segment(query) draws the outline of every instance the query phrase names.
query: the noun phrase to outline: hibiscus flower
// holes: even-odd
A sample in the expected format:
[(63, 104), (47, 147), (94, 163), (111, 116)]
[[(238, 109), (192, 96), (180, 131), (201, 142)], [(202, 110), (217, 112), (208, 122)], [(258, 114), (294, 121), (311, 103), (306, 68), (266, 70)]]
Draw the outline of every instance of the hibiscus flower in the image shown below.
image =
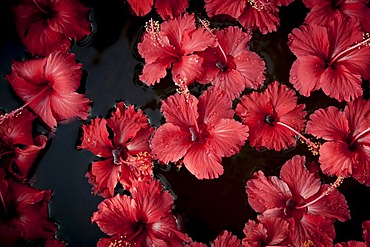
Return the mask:
[(33, 120), (37, 117), (25, 109), (24, 111), (16, 115), (10, 117), (6, 117), (1, 121), (0, 119), (0, 152), (1, 166), (14, 176), (13, 177), (19, 180), (28, 179), (29, 171), (33, 164), (39, 153), (45, 146), (47, 141), (47, 137), (43, 135), (39, 135), (35, 137), (32, 136), (32, 126)]
[(239, 96), (242, 91), (247, 87), (257, 89), (263, 82), (265, 78), (264, 76), (265, 64), (263, 60), (255, 53), (248, 50), (247, 45), (251, 38), (250, 32), (244, 33), (240, 27), (229, 27), (222, 30), (216, 30), (214, 34), (218, 41), (216, 48), (207, 48), (204, 52), (200, 52), (199, 56), (203, 58), (204, 77), (199, 81), (207, 83), (211, 83), (217, 88), (222, 90), (232, 99)]
[(365, 185), (370, 186), (370, 150), (369, 146), (370, 136), (370, 125), (369, 118), (370, 102), (358, 98), (354, 101), (349, 103), (342, 111), (335, 107), (331, 106), (325, 109), (316, 110), (311, 116), (307, 123), (306, 132), (327, 141), (321, 146), (319, 160), (323, 172), (328, 175), (344, 176), (345, 177), (353, 176), (356, 180)]
[(13, 9), (17, 31), (22, 41), (32, 55), (37, 55), (46, 56), (52, 52), (57, 50), (64, 51), (68, 51), (71, 45), (71, 40), (79, 41), (91, 33), (90, 23), (88, 19), (89, 8), (88, 8), (81, 4), (79, 0), (65, 0), (61, 1), (57, 0), (20, 0), (16, 6)]
[(348, 16), (355, 19), (360, 22), (362, 27), (365, 32), (370, 32), (370, 8), (366, 6), (369, 0), (340, 0), (342, 1), (334, 0), (303, 0), (303, 3), (312, 10), (306, 16), (305, 22), (309, 24), (328, 25), (335, 15), (343, 15)]
[(163, 188), (157, 180), (137, 180), (131, 192), (132, 196), (122, 195), (118, 194), (112, 198), (106, 199), (98, 205), (98, 211), (93, 214), (92, 219), (100, 228), (104, 232), (112, 237), (109, 238), (101, 238), (97, 245), (98, 247), (113, 246), (118, 246), (119, 242), (123, 246), (159, 246), (168, 247), (183, 246), (183, 242), (189, 242), (190, 238), (178, 230), (177, 224), (174, 215), (172, 214), (173, 200), (171, 194), (167, 191), (163, 191)]
[(248, 247), (277, 246), (287, 246), (286, 242), (288, 234), (288, 226), (289, 226), (288, 222), (280, 218), (270, 217), (264, 217), (260, 219), (260, 222), (256, 222), (252, 220), (248, 220), (248, 221), (245, 225), (244, 230), (245, 238), (242, 239), (243, 246)]
[[(161, 16), (163, 20), (166, 20), (170, 18), (172, 19), (177, 16), (184, 12), (186, 8), (188, 8), (189, 5), (188, 0), (166, 1), (168, 0), (156, 0), (154, 5), (157, 11), (157, 13)], [(147, 14), (151, 11), (153, 4), (154, 0), (128, 0), (128, 2), (132, 9), (136, 16), (143, 16)]]
[(40, 58), (23, 61), (14, 61), (12, 65), (12, 69), (11, 73), (5, 76), (18, 96), (25, 102), (25, 105), (10, 113), (9, 115), (13, 115), (21, 111), (27, 106), (33, 110), (43, 121), (50, 128), (54, 128), (60, 121), (78, 117), (85, 120), (88, 117), (90, 108), (90, 100), (75, 91), (80, 87), (80, 83), (82, 72), (81, 68), (83, 64), (76, 63), (74, 54), (69, 54), (62, 52), (54, 52), (45, 58)]
[(128, 191), (131, 187), (132, 181), (141, 177), (152, 178), (153, 174), (153, 166), (152, 157), (150, 154), (149, 139), (154, 128), (149, 126), (148, 121), (146, 117), (141, 110), (135, 111), (133, 104), (127, 107), (123, 102), (118, 102), (109, 119), (99, 118), (92, 119), (91, 123), (82, 125), (83, 135), (82, 142), (79, 148), (86, 149), (102, 159), (92, 163), (91, 170), (86, 175), (90, 180), (90, 182), (93, 186), (93, 193), (101, 195), (105, 197), (112, 197), (114, 194), (114, 189), (119, 182)]
[(298, 132), (303, 132), (306, 112), (304, 110), (305, 106), (303, 104), (297, 105), (297, 98), (294, 91), (289, 89), (288, 87), (275, 81), (276, 82), (271, 83), (264, 92), (253, 92), (249, 95), (245, 95), (241, 98), (241, 102), (237, 106), (235, 112), (249, 128), (249, 141), (251, 146), (260, 149), (264, 147), (280, 151), (280, 150), (294, 146), (296, 143), (295, 135), (297, 135), (308, 144), (310, 148), (315, 152), (317, 152), (317, 145), (313, 143)]
[(143, 37), (142, 42), (138, 44), (138, 53), (145, 59), (145, 63), (142, 73), (139, 78), (149, 86), (159, 82), (161, 78), (165, 77), (168, 69), (172, 67), (172, 80), (181, 87), (189, 85), (202, 75), (203, 71), (201, 66), (203, 59), (194, 52), (204, 51), (208, 47), (214, 46), (216, 42), (212, 34), (208, 32), (205, 28), (196, 28), (194, 15), (185, 13), (183, 16), (176, 17), (175, 19), (166, 21), (161, 24), (151, 21), (147, 23), (146, 28), (147, 30)]
[(229, 15), (234, 18), (237, 18), (242, 25), (246, 29), (258, 29), (263, 34), (270, 32), (276, 31), (280, 23), (279, 18), (279, 6), (286, 6), (295, 0), (205, 0), (205, 8), (208, 16), (212, 17), (216, 15), (225, 14)]
[[(242, 247), (241, 242), (236, 236), (229, 232), (225, 230), (221, 233), (220, 233), (210, 246), (213, 247)], [(196, 242), (192, 242), (192, 243), (185, 245), (188, 247), (207, 247), (207, 245), (202, 243)]]
[(5, 180), (4, 172), (0, 167), (0, 243), (6, 246), (13, 246), (21, 238), (28, 240), (42, 238), (52, 238), (57, 228), (54, 222), (50, 221), (48, 217), (48, 204), (51, 198), (51, 190), (39, 190), (24, 184), (19, 183), (10, 178)]
[(340, 178), (332, 185), (321, 184), (320, 180), (317, 178), (304, 167), (305, 162), (305, 158), (297, 155), (283, 165), (280, 172), (281, 179), (275, 176), (266, 177), (262, 171), (256, 172), (246, 185), (246, 191), (248, 195), (248, 201), (250, 206), (260, 214), (257, 219), (261, 220), (265, 217), (274, 217), (279, 218), (289, 223), (288, 237), (289, 243), (295, 246), (302, 246), (310, 243), (314, 246), (331, 246), (332, 242), (335, 237), (334, 220), (346, 221), (350, 218), (348, 206), (343, 195), (336, 189), (344, 178)]
[(290, 81), (297, 90), (304, 96), (309, 96), (311, 92), (320, 89), (327, 95), (340, 101), (349, 101), (362, 95), (362, 78), (366, 79), (370, 79), (370, 49), (369, 45), (370, 41), (370, 36), (363, 32), (358, 22), (351, 18), (340, 15), (335, 15), (328, 25), (324, 26), (313, 24), (306, 25), (299, 28), (295, 28), (289, 36), (289, 40), (288, 44), (292, 52), (297, 56), (297, 60), (294, 62), (290, 71)]
[(163, 101), (161, 109), (167, 122), (158, 128), (154, 133), (151, 142), (152, 152), (163, 163), (176, 162), (183, 158), (183, 163), (188, 170), (199, 179), (211, 179), (216, 178), (223, 173), (223, 168), (221, 162), (221, 157), (229, 157), (239, 152), (240, 148), (244, 145), (248, 135), (248, 127), (241, 124), (233, 119), (232, 101), (221, 91), (214, 89), (209, 89), (198, 98), (190, 94), (176, 94)]

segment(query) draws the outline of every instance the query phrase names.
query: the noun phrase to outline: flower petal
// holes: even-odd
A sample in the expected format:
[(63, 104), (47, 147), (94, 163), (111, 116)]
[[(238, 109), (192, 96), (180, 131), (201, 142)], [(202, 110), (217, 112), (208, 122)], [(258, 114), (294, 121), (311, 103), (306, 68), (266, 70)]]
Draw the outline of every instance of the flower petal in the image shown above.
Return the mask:
[(191, 125), (196, 125), (198, 117), (198, 100), (195, 96), (191, 95), (186, 100), (186, 96), (182, 94), (175, 94), (175, 95), (168, 97), (167, 100), (162, 101), (161, 111), (162, 111), (165, 118), (168, 123), (171, 123), (187, 130)]
[(205, 0), (205, 8), (208, 15), (208, 16), (212, 17), (216, 15), (222, 14), (226, 14), (231, 16), (235, 18), (238, 18), (241, 14), (245, 6), (245, 1), (241, 0)]
[(203, 69), (201, 65), (203, 61), (203, 59), (197, 55), (193, 54), (193, 55), (184, 56), (178, 61), (174, 62), (172, 70), (172, 79), (179, 85), (183, 84), (188, 85), (193, 83), (197, 78), (201, 78), (201, 77), (203, 73)]
[(164, 0), (156, 0), (155, 5), (157, 12), (162, 18), (164, 20), (171, 19), (175, 17), (180, 15), (182, 13), (187, 9), (189, 4), (187, 0), (170, 1)]
[(151, 11), (153, 4), (153, 0), (128, 0), (128, 2), (135, 14), (135, 15), (139, 16), (143, 16), (147, 14)]
[(324, 174), (331, 176), (333, 175), (347, 177), (351, 176), (352, 172), (352, 167), (356, 160), (357, 152), (351, 152), (348, 147), (348, 144), (344, 142), (340, 142), (330, 141), (332, 142), (327, 142), (323, 144), (320, 148), (320, 154), (319, 161), (321, 164), (321, 169)]
[(121, 166), (113, 163), (113, 159), (106, 159), (108, 160), (100, 161), (94, 161), (91, 167), (91, 173), (95, 178), (95, 182), (96, 182), (93, 186), (95, 187), (96, 191), (102, 192), (108, 189), (110, 197), (114, 196), (114, 189), (116, 186), (118, 182), (118, 178), (121, 171)]

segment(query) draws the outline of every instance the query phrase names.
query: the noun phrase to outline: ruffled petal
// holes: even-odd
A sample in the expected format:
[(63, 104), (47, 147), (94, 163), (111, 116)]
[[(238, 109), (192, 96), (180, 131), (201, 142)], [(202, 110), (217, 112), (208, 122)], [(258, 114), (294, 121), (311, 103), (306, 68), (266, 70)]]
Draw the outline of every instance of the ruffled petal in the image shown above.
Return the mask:
[(165, 0), (156, 0), (155, 5), (157, 12), (162, 18), (163, 20), (172, 19), (177, 16), (178, 16), (182, 13), (187, 9), (189, 5), (188, 0), (169, 1)]
[(184, 164), (187, 169), (194, 175), (199, 179), (214, 179), (219, 177), (219, 175), (223, 174), (223, 169), (221, 157), (220, 157), (212, 151), (210, 147), (206, 145), (202, 145), (195, 143), (188, 149), (184, 157)]
[(343, 142), (337, 142), (331, 141), (333, 142), (327, 142), (323, 144), (320, 148), (320, 154), (319, 161), (321, 165), (321, 169), (325, 175), (333, 176), (331, 175), (339, 176), (348, 177), (352, 175), (352, 167), (356, 160), (357, 152), (353, 152), (349, 150), (347, 143)]
[(220, 233), (214, 241), (211, 246), (214, 247), (226, 247), (230, 246), (235, 247), (242, 247), (241, 242), (237, 237), (238, 236), (233, 235), (232, 233), (225, 230), (224, 231)]
[(153, 0), (128, 0), (128, 2), (131, 7), (131, 8), (137, 16), (143, 16), (147, 14), (151, 11), (153, 4)]
[(203, 61), (203, 59), (197, 55), (193, 54), (193, 55), (184, 56), (178, 61), (174, 62), (172, 70), (172, 79), (179, 85), (183, 84), (188, 85), (193, 83), (196, 79), (201, 77), (203, 73), (203, 69), (201, 65)]
[(253, 29), (258, 29), (263, 34), (267, 34), (268, 32), (272, 32), (276, 31), (280, 23), (278, 12), (278, 8), (273, 4), (265, 5), (263, 9), (258, 10), (253, 7), (249, 4), (247, 4), (243, 12), (238, 18), (239, 21), (244, 28), (248, 29), (252, 28)]
[(216, 46), (216, 40), (214, 36), (210, 31), (205, 28), (198, 28), (195, 30), (185, 30), (183, 36), (181, 43), (182, 49), (184, 50), (185, 54), (190, 54), (194, 52), (198, 52), (203, 51), (207, 48)]
[(254, 89), (258, 89), (263, 83), (265, 79), (264, 70), (265, 72), (265, 63), (261, 57), (256, 53), (248, 51), (245, 51), (240, 54), (234, 58), (235, 66), (236, 66), (236, 70), (239, 71), (244, 78), (244, 85), (245, 87), (249, 87)]
[(119, 179), (119, 175), (121, 172), (121, 166), (113, 163), (113, 159), (108, 159), (106, 160), (93, 162), (92, 166), (91, 167), (91, 173), (95, 178), (95, 184), (92, 185), (95, 187), (96, 191), (103, 192), (107, 190), (108, 190), (109, 194), (109, 198), (110, 197), (114, 196), (114, 188), (115, 188), (117, 184)]
[(159, 127), (156, 131), (155, 131), (151, 140), (151, 146), (153, 154), (161, 161), (167, 164), (170, 162), (174, 162), (180, 160), (185, 154), (191, 145), (192, 145), (191, 140), (191, 135), (190, 131), (181, 130), (178, 126), (174, 125), (171, 123), (167, 123)]
[(182, 94), (175, 94), (175, 95), (168, 97), (167, 100), (162, 101), (162, 105), (161, 110), (167, 122), (178, 126), (181, 128), (188, 130), (189, 127), (196, 125), (198, 117), (198, 100), (195, 96), (191, 95), (186, 100), (186, 96)]
[(219, 0), (205, 0), (205, 8), (208, 15), (208, 16), (212, 17), (216, 15), (225, 14), (229, 15), (235, 18), (238, 18), (241, 14), (246, 4), (244, 0), (225, 0), (227, 1)]
[(280, 173), (280, 177), (289, 187), (294, 197), (299, 195), (306, 199), (312, 196), (318, 192), (321, 186), (320, 180), (316, 178), (314, 174), (309, 172), (304, 166), (306, 160), (304, 156), (300, 156), (296, 155), (291, 159), (286, 162), (282, 167)]
[(224, 157), (229, 157), (238, 153), (243, 145), (244, 145), (247, 139), (248, 135), (248, 127), (232, 119), (222, 119), (212, 128), (208, 130), (210, 135), (207, 139), (209, 145), (216, 154), (217, 156)]
[(138, 78), (149, 86), (153, 85), (156, 83), (160, 82), (161, 79), (165, 77), (167, 73), (167, 68), (168, 70), (171, 66), (172, 60), (168, 59), (159, 59), (152, 63), (146, 63), (144, 66), (142, 73)]

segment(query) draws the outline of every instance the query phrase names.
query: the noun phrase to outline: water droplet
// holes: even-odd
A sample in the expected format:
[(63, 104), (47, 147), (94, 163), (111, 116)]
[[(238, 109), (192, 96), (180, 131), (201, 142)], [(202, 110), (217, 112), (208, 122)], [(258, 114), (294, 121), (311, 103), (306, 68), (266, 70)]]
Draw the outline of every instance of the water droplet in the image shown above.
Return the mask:
[(167, 145), (165, 145), (165, 148), (168, 149), (170, 147), (167, 143)]
[(91, 142), (92, 140), (91, 136), (90, 138), (89, 136), (87, 139), (87, 142)]
[(293, 76), (292, 79), (295, 80), (297, 79), (297, 76)]
[(8, 126), (7, 132), (10, 134), (13, 130), (13, 128), (9, 127)]

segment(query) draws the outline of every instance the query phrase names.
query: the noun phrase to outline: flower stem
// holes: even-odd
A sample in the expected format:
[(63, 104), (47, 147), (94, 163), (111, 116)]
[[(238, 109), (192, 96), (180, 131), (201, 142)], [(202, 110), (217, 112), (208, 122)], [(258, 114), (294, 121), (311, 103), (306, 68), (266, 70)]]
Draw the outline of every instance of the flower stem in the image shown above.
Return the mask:
[(277, 121), (276, 124), (283, 126), (293, 132), (297, 135), (303, 140), (305, 141), (307, 145), (311, 148), (314, 155), (318, 154), (319, 146), (304, 136), (296, 130), (288, 125), (284, 123)]
[(318, 197), (311, 201), (309, 201), (303, 205), (297, 206), (296, 209), (301, 209), (311, 205), (318, 201), (322, 198), (328, 195), (340, 186), (344, 179), (344, 177), (340, 176), (339, 176), (333, 184), (329, 185), (329, 187), (318, 196)]
[(364, 40), (354, 45), (349, 47), (346, 49), (342, 51), (336, 55), (334, 57), (330, 62), (329, 65), (330, 66), (337, 60), (342, 56), (351, 51), (357, 48), (360, 49), (362, 45), (363, 46), (369, 46), (370, 38), (370, 36), (366, 34), (364, 36)]

